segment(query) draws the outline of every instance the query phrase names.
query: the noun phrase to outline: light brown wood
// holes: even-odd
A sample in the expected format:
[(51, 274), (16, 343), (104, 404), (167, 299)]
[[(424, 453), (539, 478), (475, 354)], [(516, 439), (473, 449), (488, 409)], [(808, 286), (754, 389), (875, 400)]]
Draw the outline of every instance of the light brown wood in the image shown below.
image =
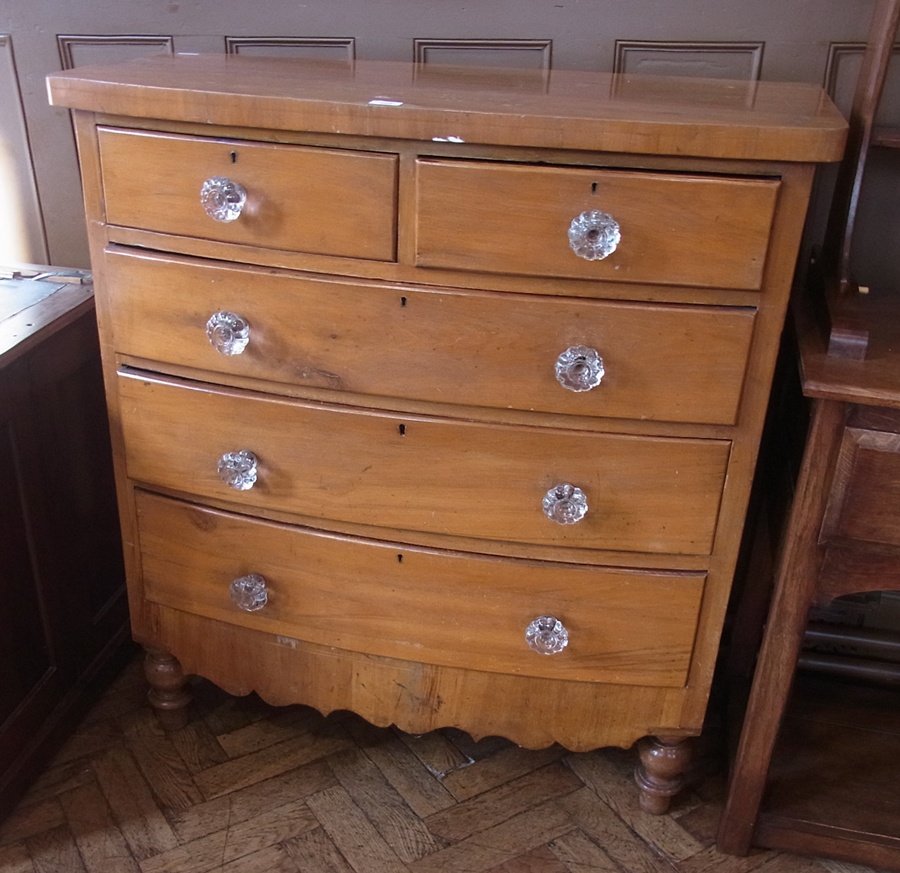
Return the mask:
[[(608, 745), (627, 747), (667, 725), (669, 735), (697, 735), (700, 728), (678, 722), (687, 689), (647, 685), (603, 684), (475, 670), (356, 653), (213, 620), (143, 600), (144, 627), (157, 623), (162, 632), (154, 636), (158, 644), (175, 655), (187, 673), (205, 676), (229, 693), (240, 696), (253, 692), (274, 705), (285, 705), (296, 699), (316, 699), (318, 709), (326, 714), (347, 709), (383, 728), (393, 724), (413, 736), (446, 727), (459, 727), (476, 738), (507, 736), (526, 749), (541, 749), (557, 743), (567, 749), (582, 751)], [(479, 712), (479, 728), (473, 729), (472, 710)]]
[[(702, 726), (780, 331), (815, 163), (840, 151), (844, 125), (818, 89), (763, 84), (749, 96), (721, 83), (649, 81), (556, 73), (546, 92), (530, 93), (521, 74), (444, 74), (413, 79), (411, 67), (360, 63), (351, 74), (314, 64), (177, 58), (53, 78), (54, 99), (75, 107), (101, 304), (99, 309), (128, 549), (135, 638), (237, 694), (256, 690), (267, 700), (346, 710), (417, 733), (453, 724), (477, 736), (504, 735), (527, 747), (627, 745), (648, 734), (676, 743)], [(219, 152), (218, 140), (247, 142), (250, 155), (321, 155), (377, 176), (361, 202), (396, 244), (395, 263), (358, 248), (330, 248), (300, 225), (295, 237), (249, 239), (190, 223), (194, 194), (180, 192), (142, 214), (137, 189), (118, 188), (129, 160), (115, 172), (106, 138), (135, 142)], [(208, 570), (226, 567), (232, 539), (225, 531), (250, 531), (242, 556), (294, 581), (266, 617), (230, 612)], [(622, 215), (623, 255), (588, 265), (566, 249), (567, 224), (609, 188)], [(590, 392), (562, 396), (552, 371), (555, 358), (569, 344), (596, 342), (608, 363), (609, 380)], [(232, 361), (212, 351), (203, 334), (208, 311), (247, 305), (257, 345)], [(572, 619), (571, 647), (548, 659), (525, 648), (519, 615), (541, 615), (546, 594)], [(567, 480), (586, 489), (590, 509), (581, 523), (558, 527), (544, 517), (540, 503), (547, 489)], [(249, 492), (229, 491), (215, 473), (220, 454), (245, 448), (259, 454), (261, 478)], [(322, 172), (343, 208), (354, 202), (345, 177)], [(645, 788), (676, 785), (686, 762), (678, 755), (673, 772)], [(187, 523), (174, 509), (137, 516), (139, 505), (189, 507)], [(275, 167), (273, 197), (295, 183)], [(345, 798), (333, 791), (322, 811), (345, 809)], [(331, 234), (335, 212), (325, 203), (320, 229)], [(362, 608), (340, 614), (341, 588)], [(383, 168), (395, 173), (396, 187), (385, 194)], [(483, 615), (503, 613), (494, 637)], [(573, 631), (589, 627), (587, 651)], [(252, 220), (269, 221), (262, 200)], [(317, 620), (325, 609), (337, 632)]]
[[(99, 140), (107, 222), (192, 237), (342, 256), (384, 260), (394, 259), (396, 215), (395, 203), (397, 156), (192, 137), (176, 137), (103, 128)], [(225, 223), (209, 217), (200, 204), (201, 185), (211, 177), (226, 177), (240, 184), (247, 191), (247, 201), (239, 219)]]
[[(562, 544), (574, 548), (706, 555), (711, 549), (729, 450), (726, 440), (644, 438), (606, 433), (580, 433), (548, 428), (493, 426), (463, 421), (380, 414), (364, 409), (309, 404), (131, 373), (120, 377), (119, 393), (129, 475), (136, 482), (229, 502), (239, 511), (252, 513), (257, 507), (322, 519), (367, 524), (406, 532), (416, 530), (521, 543)], [(588, 514), (577, 524), (561, 525), (548, 519), (541, 506), (546, 493), (561, 483), (571, 483), (586, 492)], [(222, 482), (216, 467), (224, 453), (249, 449), (259, 460), (258, 482), (246, 491), (236, 491)]]
[[(417, 167), (417, 239), (416, 262), (419, 266), (518, 274), (747, 289), (759, 289), (779, 184), (773, 181), (583, 169), (419, 160)], [(621, 227), (621, 241), (615, 251), (604, 259), (591, 261), (572, 256), (567, 233), (570, 223), (583, 212), (596, 210), (610, 214)]]
[[(241, 56), (239, 72), (233, 56), (173, 56), (141, 58), (118, 67), (113, 79), (104, 68), (69, 70), (49, 77), (51, 101), (56, 105), (133, 117), (238, 126), (431, 140), (451, 137), (482, 144), (579, 149), (644, 154), (665, 154), (765, 160), (836, 161), (842, 154), (847, 129), (843, 119), (819, 88), (800, 83), (730, 82), (685, 78), (629, 77), (569, 70), (553, 70), (548, 87), (522, 88), (530, 76), (508, 71), (451, 69), (418, 77), (410, 64), (357, 60), (351, 69), (313, 60), (289, 62)], [(239, 74), (247, 100), (234, 101), (234, 73)]]
[[(234, 376), (383, 397), (397, 395), (406, 399), (613, 418), (733, 424), (741, 397), (755, 314), (752, 308), (633, 304), (505, 295), (358, 282), (205, 263), (115, 248), (105, 256), (105, 272), (118, 289), (112, 307), (115, 349), (135, 357), (212, 372), (224, 383)], [(554, 375), (557, 357), (572, 345), (587, 345), (600, 351), (606, 371), (600, 387), (587, 393), (564, 390)], [(224, 356), (215, 351), (206, 336), (206, 321), (219, 310), (238, 312), (250, 325), (250, 343), (242, 355)], [(674, 374), (672, 380), (660, 379), (661, 372)]]
[[(155, 603), (277, 635), (388, 657), (498, 672), (597, 682), (683, 686), (690, 659), (704, 577), (700, 574), (659, 574), (469, 556), (410, 548), (400, 544), (358, 540), (250, 520), (140, 493), (137, 500), (144, 565), (144, 595)], [(537, 657), (520, 643), (529, 622), (542, 613), (560, 617), (570, 633), (570, 644), (559, 657)], [(250, 572), (264, 576), (269, 601), (259, 612), (241, 612), (230, 599), (230, 584)]]

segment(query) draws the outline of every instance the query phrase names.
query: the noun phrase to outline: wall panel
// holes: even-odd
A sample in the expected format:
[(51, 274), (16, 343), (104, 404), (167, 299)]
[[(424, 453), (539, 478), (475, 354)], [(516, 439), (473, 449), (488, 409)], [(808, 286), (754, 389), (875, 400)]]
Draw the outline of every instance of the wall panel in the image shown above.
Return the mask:
[(547, 39), (521, 40), (486, 39), (440, 39), (418, 38), (414, 40), (414, 58), (417, 64), (464, 64), (493, 67), (507, 67), (550, 72), (552, 57), (552, 41)]
[(48, 256), (39, 200), (34, 176), (29, 139), (21, 100), (11, 35), (0, 33), (0, 160), (0, 192), (4, 206), (0, 211), (0, 263), (21, 261), (43, 263)]
[(58, 35), (57, 39), (62, 69), (70, 69), (80, 66), (124, 61), (146, 55), (164, 53), (173, 54), (173, 36), (155, 35), (121, 35), (101, 34), (99, 35)]
[(225, 36), (225, 52), (231, 54), (315, 58), (352, 63), (355, 58), (355, 38), (290, 37)]
[(723, 79), (758, 80), (761, 72), (764, 42), (707, 42), (703, 43), (663, 41), (632, 41), (618, 40), (616, 44), (613, 71), (617, 73), (652, 75), (680, 75)]

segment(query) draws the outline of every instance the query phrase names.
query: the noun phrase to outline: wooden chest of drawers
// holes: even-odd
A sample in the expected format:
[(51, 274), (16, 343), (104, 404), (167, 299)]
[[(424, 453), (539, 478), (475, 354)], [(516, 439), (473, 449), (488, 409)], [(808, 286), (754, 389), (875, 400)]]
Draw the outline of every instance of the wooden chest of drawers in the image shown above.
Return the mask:
[(352, 70), (306, 62), (177, 56), (51, 76), (51, 100), (76, 110), (127, 553), (133, 634), (150, 652), (151, 699), (171, 725), (181, 721), (187, 699), (182, 671), (204, 675), (237, 695), (256, 690), (268, 701), (353, 710), (376, 723), (421, 732), (449, 725), (539, 748), (555, 741), (577, 751), (649, 737), (637, 776), (645, 809), (664, 810), (685, 766), (684, 739), (700, 731), (739, 542), (767, 394), (815, 165), (841, 156), (845, 124), (818, 89), (800, 85), (670, 82), (559, 72), (537, 88), (509, 73), (427, 73), (397, 63), (357, 63)]

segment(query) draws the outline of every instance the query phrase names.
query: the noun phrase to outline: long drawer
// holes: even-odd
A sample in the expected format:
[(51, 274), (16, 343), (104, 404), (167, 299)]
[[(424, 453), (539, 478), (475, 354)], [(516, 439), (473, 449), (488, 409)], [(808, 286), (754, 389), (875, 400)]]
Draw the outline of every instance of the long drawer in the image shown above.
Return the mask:
[[(723, 307), (634, 304), (367, 284), (183, 260), (114, 250), (106, 254), (106, 277), (114, 291), (110, 305), (118, 353), (225, 374), (231, 374), (379, 396), (579, 415), (732, 425), (741, 395), (756, 310)], [(560, 356), (581, 345), (598, 352), (604, 371), (599, 385), (586, 391), (565, 389), (566, 367), (556, 368)], [(206, 327), (220, 312), (241, 319), (249, 331), (247, 345), (237, 354)]]
[[(706, 555), (711, 550), (730, 447), (729, 441), (633, 436), (520, 426), (501, 426), (437, 418), (403, 416), (347, 407), (312, 404), (126, 372), (118, 379), (128, 475), (135, 480), (204, 497), (236, 501), (241, 507), (279, 510), (311, 517), (415, 531), (580, 548)], [(588, 512), (578, 523), (558, 524), (545, 514), (543, 499), (563, 483), (582, 489)], [(246, 490), (236, 490), (220, 478), (219, 463), (224, 456), (247, 451), (256, 458), (256, 481)]]
[[(756, 290), (760, 288), (779, 186), (778, 180), (609, 170), (598, 170), (497, 163), (419, 159), (417, 166), (416, 262), (419, 266), (529, 275)], [(620, 240), (614, 251), (603, 259), (585, 260), (570, 247), (569, 231), (575, 218), (595, 212), (611, 216), (619, 225)], [(576, 231), (590, 235), (599, 229), (589, 222)]]
[[(217, 620), (296, 639), (388, 657), (498, 672), (573, 680), (681, 687), (686, 681), (704, 583), (703, 574), (628, 571), (466, 555), (324, 534), (313, 530), (262, 522), (140, 492), (136, 493), (145, 598), (153, 602)], [(534, 619), (547, 614), (560, 620), (568, 633), (568, 645), (554, 655), (538, 654), (526, 645), (525, 630)], [(254, 598), (241, 608), (231, 596), (232, 584), (253, 574)]]
[[(99, 129), (100, 158), (108, 224), (275, 249), (387, 261), (395, 258), (396, 223), (397, 155), (162, 134), (110, 128)], [(246, 198), (238, 216), (227, 220), (212, 218), (201, 204), (201, 191), (207, 180), (228, 180), (242, 187)]]

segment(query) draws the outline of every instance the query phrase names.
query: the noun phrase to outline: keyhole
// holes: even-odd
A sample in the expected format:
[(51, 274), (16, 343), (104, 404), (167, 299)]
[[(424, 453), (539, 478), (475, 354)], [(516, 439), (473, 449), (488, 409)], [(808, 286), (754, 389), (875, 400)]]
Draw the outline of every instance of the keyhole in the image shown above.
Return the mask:
[(233, 150), (230, 154), (231, 164), (235, 164), (237, 160), (237, 153)]
[(596, 195), (598, 187), (598, 183), (597, 182), (593, 182), (591, 186), (591, 193)]
[(404, 557), (402, 553), (398, 554), (397, 555), (397, 559), (398, 563), (402, 563)]
[(407, 297), (405, 296), (401, 296), (400, 300), (401, 304), (401, 307), (405, 308), (407, 305)]
[(406, 436), (406, 425), (401, 423), (398, 427), (399, 434), (402, 436)]

